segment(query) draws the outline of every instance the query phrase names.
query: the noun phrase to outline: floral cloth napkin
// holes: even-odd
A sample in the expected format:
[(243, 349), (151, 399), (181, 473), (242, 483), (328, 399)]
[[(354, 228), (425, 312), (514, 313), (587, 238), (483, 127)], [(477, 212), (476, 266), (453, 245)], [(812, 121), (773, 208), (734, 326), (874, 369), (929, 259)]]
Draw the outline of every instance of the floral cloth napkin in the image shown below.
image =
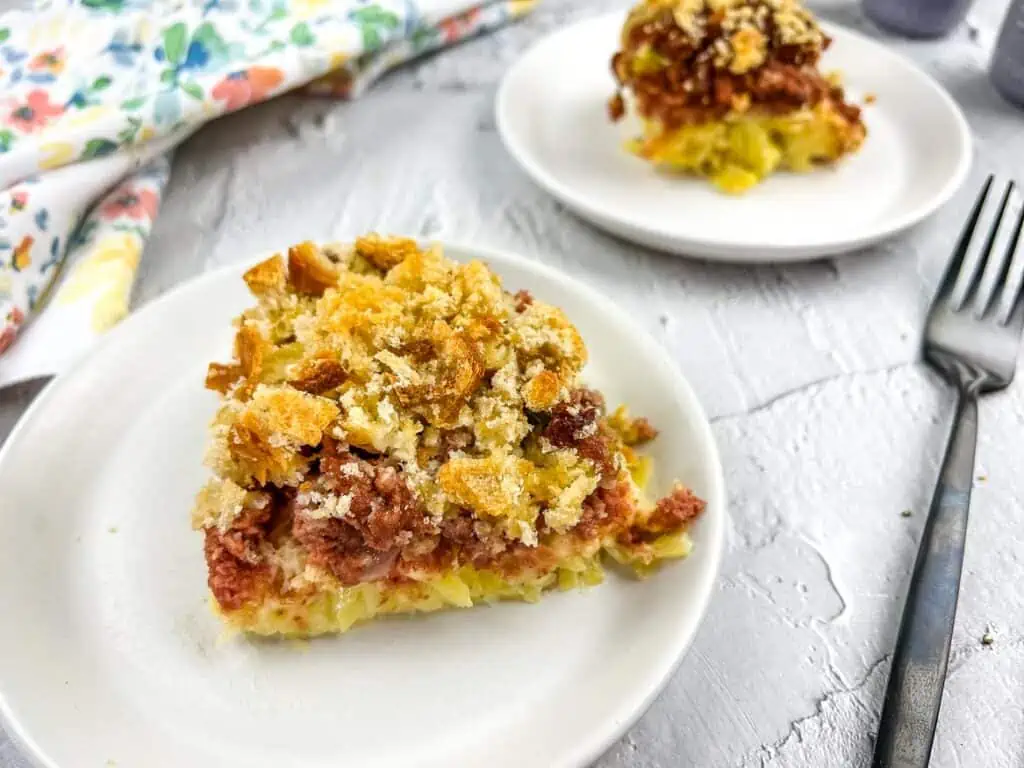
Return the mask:
[(536, 0), (56, 0), (31, 11), (0, 15), (0, 385), (62, 371), (126, 314), (136, 270), (169, 176), (171, 149), (205, 122), (292, 89), (339, 97), (353, 96), (390, 67), (527, 14)]

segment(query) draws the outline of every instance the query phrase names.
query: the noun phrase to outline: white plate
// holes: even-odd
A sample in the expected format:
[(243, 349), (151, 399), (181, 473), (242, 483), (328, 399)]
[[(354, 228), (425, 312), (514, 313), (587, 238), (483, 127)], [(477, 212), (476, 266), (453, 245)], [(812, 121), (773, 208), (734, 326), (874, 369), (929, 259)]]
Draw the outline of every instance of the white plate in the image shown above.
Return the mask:
[(625, 16), (618, 13), (588, 20), (559, 31), (535, 45), (508, 72), (499, 91), (496, 105), (498, 129), (508, 150), (534, 181), (578, 214), (606, 230), (642, 244), (680, 254), (727, 260), (782, 261), (824, 256), (863, 247), (916, 224), (948, 200), (962, 182), (970, 165), (971, 145), (969, 129), (958, 107), (941, 87), (909, 62), (872, 40), (838, 26), (821, 24), (834, 41), (823, 60), (824, 70), (840, 69), (855, 101), (873, 93), (878, 100), (864, 110), (869, 136), (860, 151), (834, 168), (808, 174), (777, 174), (739, 198), (718, 193), (707, 181), (655, 173), (648, 164), (624, 151), (624, 141), (638, 134), (637, 123), (628, 119), (613, 125), (606, 115), (606, 104), (615, 87), (609, 64)]
[(230, 319), (251, 302), (236, 266), (194, 281), (134, 315), (76, 370), (50, 385), (15, 430), (0, 455), (0, 708), (11, 734), (45, 766), (143, 766), (153, 768), (357, 766), (364, 768), (583, 766), (607, 748), (652, 701), (688, 647), (708, 602), (719, 562), (724, 520), (724, 482), (710, 428), (692, 391), (658, 345), (606, 300), (554, 271), (521, 258), (452, 246), (448, 253), (457, 258), (484, 257), (513, 288), (525, 288), (567, 310), (592, 350), (586, 378), (664, 430), (650, 449), (659, 467), (653, 491), (666, 491), (674, 476), (689, 484), (710, 503), (693, 530), (694, 553), (644, 583), (613, 577), (588, 592), (551, 594), (538, 605), (510, 604), (379, 622), (305, 645), (220, 639), (221, 629), (207, 602), (201, 537), (188, 528), (192, 496), (205, 478), (201, 458), (216, 397), (201, 388), (206, 362), (230, 355)]

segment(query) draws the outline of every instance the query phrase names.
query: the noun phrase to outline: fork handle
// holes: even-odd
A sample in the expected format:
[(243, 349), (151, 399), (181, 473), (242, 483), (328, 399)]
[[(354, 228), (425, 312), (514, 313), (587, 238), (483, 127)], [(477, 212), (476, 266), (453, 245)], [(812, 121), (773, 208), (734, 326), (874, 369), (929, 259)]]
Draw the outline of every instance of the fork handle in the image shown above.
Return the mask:
[(978, 410), (975, 392), (966, 389), (960, 391), (956, 415), (920, 544), (898, 635), (875, 748), (873, 768), (926, 768), (929, 762), (947, 669), (963, 561), (978, 428)]

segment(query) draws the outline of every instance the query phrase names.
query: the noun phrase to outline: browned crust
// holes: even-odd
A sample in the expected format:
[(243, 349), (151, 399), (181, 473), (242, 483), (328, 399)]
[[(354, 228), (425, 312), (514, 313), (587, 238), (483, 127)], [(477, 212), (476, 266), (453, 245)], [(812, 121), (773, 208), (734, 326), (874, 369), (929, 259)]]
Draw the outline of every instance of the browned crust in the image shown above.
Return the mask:
[(288, 383), (297, 389), (312, 394), (319, 395), (334, 389), (339, 386), (346, 380), (347, 376), (344, 369), (338, 361), (326, 359), (316, 359), (305, 362), (295, 378)]
[(208, 367), (205, 383), (206, 388), (224, 394), (241, 381), (245, 381), (249, 386), (249, 391), (255, 384), (263, 367), (263, 352), (265, 341), (259, 331), (251, 325), (243, 324), (236, 334), (234, 345), (236, 362), (232, 364), (211, 363)]
[(435, 407), (439, 422), (454, 425), (459, 410), (484, 379), (485, 367), (476, 346), (466, 333), (453, 333), (441, 342), (434, 344), (420, 344), (414, 349), (408, 347), (408, 352), (432, 364), (431, 377), (421, 382), (404, 384), (395, 388), (395, 394), (402, 405), (413, 407), (428, 406)]
[(375, 235), (368, 235), (356, 239), (354, 246), (355, 253), (368, 261), (379, 269), (386, 271), (400, 263), (419, 250), (415, 240), (407, 238), (385, 238)]
[(254, 266), (244, 273), (243, 278), (251, 292), (255, 295), (259, 296), (284, 290), (286, 278), (285, 264), (280, 254), (276, 255)]
[(240, 366), (236, 364), (223, 364), (214, 362), (209, 364), (204, 384), (207, 389), (225, 394), (239, 381), (242, 376), (242, 372)]
[(298, 292), (316, 296), (320, 296), (328, 288), (336, 284), (339, 276), (337, 269), (319, 250), (314, 243), (306, 241), (288, 249), (288, 281)]

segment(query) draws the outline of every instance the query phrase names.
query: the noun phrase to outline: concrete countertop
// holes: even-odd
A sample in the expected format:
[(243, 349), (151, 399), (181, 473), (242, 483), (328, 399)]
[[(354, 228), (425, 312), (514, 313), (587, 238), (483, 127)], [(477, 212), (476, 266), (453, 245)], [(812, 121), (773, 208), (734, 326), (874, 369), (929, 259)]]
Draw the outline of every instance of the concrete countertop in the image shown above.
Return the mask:
[[(952, 395), (917, 359), (922, 318), (963, 217), (984, 175), (996, 169), (1024, 179), (1024, 113), (1000, 101), (984, 73), (1005, 2), (979, 0), (967, 24), (941, 43), (885, 39), (943, 83), (963, 108), (976, 137), (975, 165), (964, 189), (943, 211), (908, 235), (864, 252), (803, 265), (750, 267), (714, 265), (665, 256), (610, 238), (570, 215), (529, 181), (503, 150), (493, 124), (493, 99), (501, 74), (527, 45), (555, 28), (623, 4), (606, 0), (548, 0), (525, 22), (393, 73), (354, 104), (286, 97), (209, 125), (178, 151), (171, 186), (144, 260), (135, 299), (139, 306), (199, 272), (304, 238), (343, 238), (372, 229), (461, 240), (509, 249), (554, 265), (621, 302), (676, 359), (708, 410), (726, 469), (731, 519), (722, 575), (697, 640), (664, 694), (627, 736), (596, 764), (601, 768), (754, 768), (835, 768), (867, 765), (905, 588), (951, 415)], [(935, 768), (1006, 768), (1024, 763), (1024, 592), (1017, 586), (1022, 573), (1024, 384), (984, 401), (973, 512), (953, 655), (933, 761)], [(0, 441), (39, 389), (30, 383), (0, 394)], [(878, 36), (851, 2), (812, 3), (822, 17)], [(0, 768), (28, 766), (0, 731)]]

